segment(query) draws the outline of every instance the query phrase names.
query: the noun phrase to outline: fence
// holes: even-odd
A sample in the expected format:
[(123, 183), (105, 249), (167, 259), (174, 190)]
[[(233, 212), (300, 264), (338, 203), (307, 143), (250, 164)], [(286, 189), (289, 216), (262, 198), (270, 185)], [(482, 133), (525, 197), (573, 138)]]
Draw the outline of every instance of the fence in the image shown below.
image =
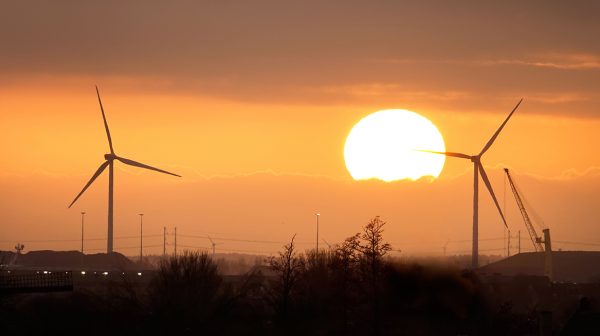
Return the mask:
[(63, 271), (53, 272), (43, 271), (45, 272), (9, 273), (4, 273), (0, 274), (0, 293), (4, 293), (8, 294), (13, 293), (25, 293), (48, 292), (73, 291), (73, 279), (71, 271)]

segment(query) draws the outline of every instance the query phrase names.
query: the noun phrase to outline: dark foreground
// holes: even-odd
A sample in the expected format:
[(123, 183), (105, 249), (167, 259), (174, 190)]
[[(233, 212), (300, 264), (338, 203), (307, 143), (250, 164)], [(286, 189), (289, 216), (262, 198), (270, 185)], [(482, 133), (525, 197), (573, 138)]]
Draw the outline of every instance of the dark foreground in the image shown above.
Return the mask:
[(298, 253), (293, 240), (264, 267), (257, 267), (243, 276), (223, 276), (214, 261), (207, 254), (189, 253), (167, 259), (156, 271), (146, 271), (72, 272), (72, 288), (61, 292), (20, 293), (16, 291), (0, 291), (0, 329), (3, 335), (52, 334), (106, 335), (110, 334), (153, 335), (196, 334), (219, 335), (558, 335), (600, 335), (600, 282), (580, 283), (565, 283), (551, 282), (545, 277), (484, 275), (447, 266), (431, 266), (393, 261), (384, 255), (392, 248), (382, 240), (383, 223), (377, 217), (359, 233), (327, 251)]
[(104, 335), (108, 333), (129, 334), (174, 334), (265, 335), (355, 335), (370, 334), (393, 335), (469, 335), (486, 334), (491, 335), (586, 334), (600, 334), (600, 316), (599, 312), (600, 284), (569, 284), (551, 283), (544, 277), (482, 277), (472, 272), (417, 265), (395, 264), (382, 261), (381, 270), (376, 279), (362, 278), (355, 270), (345, 269), (343, 264), (333, 266), (330, 254), (323, 253), (318, 256), (311, 254), (300, 263), (283, 269), (263, 268), (244, 276), (220, 276), (214, 264), (207, 255), (190, 255), (170, 260), (161, 270), (140, 275), (136, 272), (103, 274), (73, 274), (73, 291), (30, 293), (4, 293), (0, 298), (0, 312), (3, 334), (79, 334)]

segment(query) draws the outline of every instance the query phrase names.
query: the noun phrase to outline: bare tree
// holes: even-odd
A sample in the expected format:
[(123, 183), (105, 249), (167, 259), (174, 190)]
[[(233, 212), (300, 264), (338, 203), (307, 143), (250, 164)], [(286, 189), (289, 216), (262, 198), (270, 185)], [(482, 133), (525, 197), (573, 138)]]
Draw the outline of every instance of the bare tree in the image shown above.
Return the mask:
[(347, 334), (348, 330), (349, 316), (351, 305), (351, 298), (352, 288), (355, 284), (357, 279), (356, 274), (357, 266), (360, 259), (359, 249), (360, 243), (359, 238), (359, 234), (357, 234), (348, 238), (336, 249), (332, 259), (331, 267), (335, 270), (335, 274), (338, 285), (338, 290), (342, 313), (342, 323), (343, 327), (342, 331)]
[(192, 324), (197, 325), (203, 323), (210, 322), (211, 316), (214, 311), (221, 290), (222, 278), (218, 272), (216, 264), (207, 253), (201, 253), (184, 251), (184, 253), (170, 258), (162, 263), (148, 287), (153, 313), (158, 319), (177, 321), (182, 328), (190, 328)]
[(359, 245), (362, 253), (369, 267), (371, 278), (376, 279), (380, 271), (383, 257), (392, 249), (390, 244), (383, 241), (383, 228), (386, 223), (385, 221), (381, 220), (379, 216), (375, 216), (363, 229), (363, 231), (360, 235), (361, 240), (362, 238), (363, 243)]
[[(362, 233), (358, 234), (352, 239), (352, 243), (361, 254), (361, 267), (363, 275), (368, 286), (370, 296), (373, 310), (373, 330), (374, 334), (379, 334), (379, 317), (380, 313), (379, 300), (380, 292), (379, 288), (383, 262), (383, 257), (392, 249), (390, 244), (383, 241), (383, 228), (386, 223), (378, 215), (366, 224), (363, 229)], [(357, 241), (360, 236), (360, 242)]]
[(292, 293), (301, 273), (305, 267), (305, 262), (303, 257), (297, 254), (294, 243), (295, 235), (291, 239), (290, 243), (285, 245), (277, 257), (272, 257), (269, 261), (270, 266), (277, 275), (277, 279), (274, 285), (275, 293), (274, 292), (277, 309), (283, 318), (286, 318), (291, 300)]

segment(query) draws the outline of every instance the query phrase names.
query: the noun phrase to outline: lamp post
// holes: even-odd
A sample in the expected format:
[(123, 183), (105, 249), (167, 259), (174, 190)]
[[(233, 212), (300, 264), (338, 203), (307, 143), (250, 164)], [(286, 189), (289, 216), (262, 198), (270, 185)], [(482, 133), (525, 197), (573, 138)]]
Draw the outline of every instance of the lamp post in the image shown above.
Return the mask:
[(143, 239), (143, 213), (141, 213), (139, 214), (140, 218), (140, 266), (142, 263), (142, 257)]
[(318, 256), (319, 248), (319, 221), (320, 213), (317, 213), (316, 216), (316, 252)]
[(86, 212), (84, 211), (82, 212), (81, 213), (82, 217), (81, 222), (81, 252), (83, 255), (84, 251), (84, 220)]

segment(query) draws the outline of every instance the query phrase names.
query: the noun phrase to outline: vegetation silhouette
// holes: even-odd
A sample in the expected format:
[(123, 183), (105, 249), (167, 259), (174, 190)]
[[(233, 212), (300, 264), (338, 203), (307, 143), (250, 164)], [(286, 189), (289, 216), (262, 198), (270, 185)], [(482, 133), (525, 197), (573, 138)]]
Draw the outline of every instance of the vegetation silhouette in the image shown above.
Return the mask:
[(305, 273), (306, 265), (305, 259), (303, 255), (298, 255), (294, 244), (295, 234), (289, 244), (285, 245), (282, 252), (279, 252), (278, 257), (272, 257), (269, 261), (269, 265), (276, 274), (276, 278), (271, 281), (270, 292), (271, 303), (276, 313), (278, 318), (285, 321), (288, 317), (288, 311), (292, 301), (296, 296), (294, 292), (297, 286), (296, 286), (301, 274)]
[[(366, 223), (361, 231), (326, 250), (297, 251), (294, 235), (278, 254), (244, 275), (223, 275), (216, 261), (206, 253), (188, 252), (165, 259), (155, 271), (114, 277), (95, 275), (75, 283), (73, 292), (7, 295), (0, 296), (0, 314), (6, 334), (15, 333), (71, 334), (80, 333), (103, 335), (117, 330), (121, 333), (148, 334), (279, 335), (418, 335), (535, 334), (564, 331), (574, 333), (597, 324), (599, 315), (596, 303), (600, 295), (600, 283), (577, 287), (573, 284), (551, 284), (545, 278), (525, 276), (487, 280), (471, 270), (461, 270), (451, 265), (430, 265), (397, 260), (387, 255), (392, 247), (383, 239), (385, 221), (376, 216)], [(560, 301), (544, 302), (540, 298), (560, 297)], [(584, 294), (590, 299), (581, 300), (576, 296)]]
[(159, 269), (149, 285), (148, 291), (151, 311), (156, 321), (170, 325), (178, 325), (184, 329), (192, 329), (188, 322), (201, 327), (213, 319), (219, 304), (219, 295), (223, 293), (221, 287), (223, 279), (217, 270), (217, 264), (205, 253), (185, 252), (181, 255), (172, 257), (161, 264)]

